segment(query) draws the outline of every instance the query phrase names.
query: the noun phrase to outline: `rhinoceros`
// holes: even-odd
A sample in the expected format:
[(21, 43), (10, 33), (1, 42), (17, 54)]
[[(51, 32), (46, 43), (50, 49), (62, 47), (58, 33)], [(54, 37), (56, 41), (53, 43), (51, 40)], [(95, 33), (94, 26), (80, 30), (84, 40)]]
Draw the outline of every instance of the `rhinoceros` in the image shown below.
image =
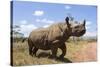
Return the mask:
[(66, 53), (66, 47), (65, 42), (70, 38), (68, 37), (74, 36), (79, 37), (85, 34), (86, 30), (85, 25), (86, 21), (85, 20), (81, 22), (83, 23), (72, 23), (75, 21), (70, 21), (68, 16), (67, 18), (66, 16), (65, 21), (64, 23), (57, 23), (50, 26), (46, 28), (33, 30), (30, 34), (28, 38), (29, 53), (31, 56), (36, 55), (36, 51), (37, 53), (38, 49), (47, 50), (51, 50), (52, 54), (52, 57), (56, 57), (58, 47), (59, 48), (62, 50), (62, 55), (61, 53), (60, 57), (64, 57)]

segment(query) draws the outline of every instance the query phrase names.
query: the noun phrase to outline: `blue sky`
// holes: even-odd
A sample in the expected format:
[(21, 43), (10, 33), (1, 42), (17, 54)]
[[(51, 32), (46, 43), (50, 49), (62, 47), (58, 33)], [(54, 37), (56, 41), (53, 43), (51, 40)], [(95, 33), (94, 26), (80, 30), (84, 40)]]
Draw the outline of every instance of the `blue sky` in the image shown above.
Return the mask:
[(73, 16), (75, 20), (80, 21), (84, 20), (85, 19), (86, 19), (86, 23), (87, 33), (86, 32), (85, 36), (96, 36), (97, 34), (97, 7), (95, 6), (84, 5), (80, 5), (64, 4), (50, 3), (34, 2), (18, 1), (14, 1), (13, 4), (13, 25), (19, 25), (21, 27), (20, 31), (22, 34), (23, 32), (25, 36), (28, 36), (30, 32), (34, 29), (36, 29), (42, 27), (47, 27), (52, 24), (55, 23), (57, 23), (61, 21), (64, 21), (65, 17), (69, 15), (67, 14), (71, 14), (71, 16)]

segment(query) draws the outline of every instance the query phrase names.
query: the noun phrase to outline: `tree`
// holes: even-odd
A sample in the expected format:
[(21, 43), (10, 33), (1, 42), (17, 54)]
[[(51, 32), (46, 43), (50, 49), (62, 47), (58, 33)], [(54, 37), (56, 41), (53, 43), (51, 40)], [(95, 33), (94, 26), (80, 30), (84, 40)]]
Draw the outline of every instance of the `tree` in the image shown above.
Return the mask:
[(19, 38), (24, 37), (24, 34), (20, 32), (20, 26), (16, 25), (14, 25), (12, 29), (12, 37), (15, 38)]

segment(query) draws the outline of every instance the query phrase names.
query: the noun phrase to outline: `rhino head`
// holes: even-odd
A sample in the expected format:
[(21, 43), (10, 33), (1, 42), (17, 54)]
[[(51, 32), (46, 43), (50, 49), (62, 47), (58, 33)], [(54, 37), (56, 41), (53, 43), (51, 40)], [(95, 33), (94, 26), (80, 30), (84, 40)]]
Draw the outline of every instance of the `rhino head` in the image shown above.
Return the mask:
[(86, 20), (84, 20), (80, 23), (77, 21), (71, 21), (70, 22), (69, 17), (65, 17), (67, 18), (65, 20), (68, 27), (71, 33), (70, 32), (71, 36), (74, 36), (79, 37), (85, 34), (86, 30), (85, 26), (86, 22)]

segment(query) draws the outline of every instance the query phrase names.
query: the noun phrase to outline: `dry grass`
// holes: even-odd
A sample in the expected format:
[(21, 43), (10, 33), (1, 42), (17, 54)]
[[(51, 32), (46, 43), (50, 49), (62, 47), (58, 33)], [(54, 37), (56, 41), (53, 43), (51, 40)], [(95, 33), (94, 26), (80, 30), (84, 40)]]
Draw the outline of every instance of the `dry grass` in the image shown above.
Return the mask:
[[(32, 58), (28, 53), (28, 49), (27, 42), (21, 43), (22, 42), (14, 43), (13, 44), (13, 53), (12, 51), (13, 57), (13, 64), (14, 66), (23, 65), (33, 65), (48, 64), (52, 64), (63, 63), (67, 62), (66, 63), (70, 61), (75, 62), (90, 61), (96, 61), (96, 46), (95, 49), (92, 50), (92, 53), (94, 50), (94, 54), (95, 53), (93, 57), (89, 58), (91, 57), (88, 57), (87, 52), (89, 53), (91, 51), (87, 51), (87, 49), (92, 49), (92, 48), (88, 46), (90, 46), (92, 45), (90, 45), (88, 41), (80, 41), (77, 43), (71, 42), (67, 43), (66, 47), (67, 45), (67, 52), (64, 59), (62, 60), (52, 59), (48, 58), (50, 55), (51, 54), (50, 50), (48, 51), (39, 50), (37, 53), (38, 57), (33, 56)], [(61, 54), (61, 50), (59, 48), (58, 51), (57, 56)], [(96, 45), (96, 42), (94, 42), (94, 44), (92, 46), (94, 45)]]

